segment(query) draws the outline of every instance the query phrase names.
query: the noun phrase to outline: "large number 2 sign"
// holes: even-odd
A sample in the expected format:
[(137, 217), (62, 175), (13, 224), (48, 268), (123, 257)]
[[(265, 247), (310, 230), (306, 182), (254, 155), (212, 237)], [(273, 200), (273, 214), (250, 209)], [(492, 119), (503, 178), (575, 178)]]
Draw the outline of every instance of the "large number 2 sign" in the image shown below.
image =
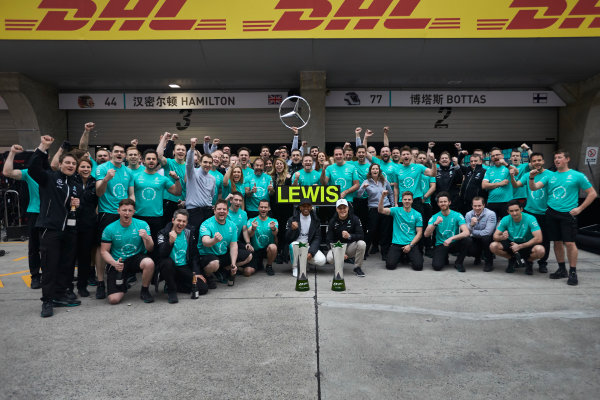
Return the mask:
[(452, 112), (452, 108), (450, 107), (440, 107), (438, 111), (438, 113), (442, 115), (442, 118), (437, 120), (434, 125), (434, 128), (448, 128), (448, 123), (443, 122), (448, 119)]

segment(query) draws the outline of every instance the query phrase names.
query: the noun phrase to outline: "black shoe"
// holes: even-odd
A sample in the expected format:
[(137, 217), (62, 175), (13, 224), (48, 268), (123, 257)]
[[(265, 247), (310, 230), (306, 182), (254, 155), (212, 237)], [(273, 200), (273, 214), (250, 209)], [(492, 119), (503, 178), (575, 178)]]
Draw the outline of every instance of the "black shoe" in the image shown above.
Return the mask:
[(345, 260), (345, 263), (354, 264), (355, 264), (355, 258), (349, 258)]
[(87, 288), (78, 288), (78, 293), (80, 297), (89, 297), (90, 295), (89, 290), (88, 292)]
[(538, 269), (539, 273), (547, 273), (548, 271), (546, 264), (539, 264), (539, 268)]
[(567, 278), (568, 276), (567, 270), (559, 267), (555, 272), (550, 274), (549, 277), (551, 279), (556, 279)]
[(514, 273), (515, 271), (515, 266), (516, 262), (513, 257), (508, 261), (508, 265), (505, 271), (507, 273)]
[(91, 286), (97, 286), (98, 284), (98, 282), (95, 276), (90, 276), (88, 279), (88, 285)]
[(106, 291), (105, 284), (102, 280), (101, 282), (98, 282), (96, 290), (96, 299), (105, 299), (106, 297)]
[(486, 262), (483, 269), (484, 272), (489, 272), (493, 271), (494, 267), (493, 268), (493, 264), (489, 263)]
[(576, 271), (571, 271), (569, 274), (567, 282), (568, 285), (574, 286), (578, 285), (578, 280)]
[(178, 297), (176, 292), (169, 292), (168, 295), (168, 302), (169, 304), (173, 304), (178, 303)]
[(77, 296), (73, 291), (73, 289), (69, 288), (65, 291), (65, 297), (66, 297), (71, 300), (77, 300)]
[(477, 257), (474, 260), (473, 265), (477, 265), (476, 266), (481, 264), (481, 258)]
[(63, 295), (63, 296), (60, 297), (52, 300), (54, 306), (59, 307), (73, 307), (81, 305), (81, 301), (76, 299), (70, 299)]
[(265, 270), (267, 274), (267, 275), (272, 276), (276, 273), (274, 271), (272, 265), (267, 265), (265, 269)]
[(450, 263), (448, 258), (446, 258), (444, 264), (445, 265), (449, 265)]
[(217, 287), (215, 278), (211, 276), (210, 276), (206, 278), (207, 282), (207, 285), (208, 289), (216, 289)]
[(30, 288), (33, 289), (41, 289), (41, 275), (39, 274), (35, 274), (37, 275), (32, 275), (31, 278)]
[(376, 254), (379, 250), (378, 251), (378, 246), (372, 246), (369, 252), (369, 254)]
[(455, 264), (455, 268), (457, 271), (462, 273), (466, 272), (466, 271), (463, 265), (461, 264)]
[(362, 271), (361, 267), (355, 267), (353, 270), (355, 274), (359, 277), (364, 277), (366, 276), (364, 272)]
[(45, 318), (53, 316), (53, 302), (51, 301), (44, 301), (42, 305), (41, 313), (40, 314), (42, 318)]
[(277, 254), (275, 261), (276, 264), (283, 264), (283, 258), (281, 254)]
[(533, 275), (533, 263), (529, 261), (526, 261), (525, 272), (525, 274), (529, 275)]
[(145, 303), (150, 303), (154, 302), (154, 299), (150, 292), (148, 288), (142, 288), (141, 292), (140, 293), (140, 300), (141, 298), (144, 302)]
[(387, 261), (387, 254), (384, 254), (382, 251), (381, 257), (382, 261)]

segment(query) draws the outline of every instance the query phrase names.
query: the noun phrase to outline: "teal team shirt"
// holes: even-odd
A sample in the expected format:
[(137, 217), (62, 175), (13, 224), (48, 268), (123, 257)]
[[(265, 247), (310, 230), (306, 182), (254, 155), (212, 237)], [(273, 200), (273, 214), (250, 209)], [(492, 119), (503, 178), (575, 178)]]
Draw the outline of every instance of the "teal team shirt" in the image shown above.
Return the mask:
[(391, 159), (387, 163), (377, 157), (373, 157), (372, 162), (379, 165), (382, 172), (390, 184), (397, 183), (397, 175), (396, 171), (398, 164), (394, 163)]
[(587, 178), (583, 173), (571, 169), (564, 172), (555, 172), (539, 180), (547, 187), (548, 195), (548, 207), (560, 212), (568, 212), (577, 207), (579, 199), (579, 190), (586, 190), (590, 188), (591, 184)]
[[(224, 199), (230, 194), (233, 192), (232, 183), (231, 179), (230, 179), (227, 186), (223, 185), (223, 182), (222, 185), (222, 198)], [(236, 192), (237, 191), (242, 194), (243, 197), (245, 197), (245, 189), (248, 185), (245, 183), (240, 182), (235, 184), (236, 188)]]
[(21, 172), (22, 180), (26, 182), (28, 188), (29, 196), (29, 203), (26, 211), (29, 213), (40, 213), (40, 205), (39, 186), (37, 182), (30, 176), (27, 169), (23, 169)]
[(393, 207), (389, 209), (393, 220), (393, 234), (392, 243), (399, 245), (409, 245), (417, 233), (415, 228), (423, 226), (423, 219), (421, 213), (413, 209), (408, 212), (405, 211), (403, 207)]
[(398, 184), (400, 197), (404, 191), (409, 191), (413, 194), (414, 198), (422, 197), (423, 194), (421, 188), (421, 181), (425, 171), (427, 169), (424, 165), (412, 163), (405, 167), (403, 164), (397, 164), (396, 171), (397, 176), (396, 181)]
[(238, 231), (238, 235), (242, 234), (243, 227), (246, 226), (248, 219), (246, 211), (245, 211), (240, 208), (237, 212), (235, 212), (231, 209), (230, 208), (228, 214), (226, 218), (235, 224)]
[[(216, 220), (215, 215), (202, 223), (199, 232), (198, 250), (200, 255), (217, 255), (217, 256), (226, 254), (229, 250), (230, 243), (237, 242), (238, 234), (236, 225), (231, 220), (226, 220), (224, 224), (219, 224)], [(207, 236), (213, 238), (218, 231), (222, 236), (222, 240), (211, 247), (206, 247), (202, 245), (202, 237)]]
[(261, 220), (259, 216), (258, 216), (247, 221), (247, 228), (250, 229), (253, 221), (257, 221), (258, 224), (257, 229), (254, 235), (251, 239), (252, 245), (255, 249), (262, 249), (266, 248), (270, 244), (275, 243), (275, 239), (271, 230), (270, 226), (269, 226), (271, 222), (275, 222), (275, 225), (278, 229), (278, 223), (275, 219), (268, 217), (265, 221)]
[(510, 215), (504, 216), (497, 227), (497, 231), (503, 232), (508, 231), (509, 237), (509, 241), (517, 243), (523, 243), (527, 242), (533, 238), (533, 232), (541, 230), (536, 219), (533, 215), (522, 213), (521, 221), (515, 222)]
[[(515, 181), (520, 181), (527, 172), (528, 174), (529, 168), (529, 164), (525, 163), (526, 164), (521, 164), (514, 168), (518, 168), (518, 172), (515, 176)], [(517, 188), (513, 188), (513, 198), (516, 199), (523, 199), (528, 197), (527, 194), (527, 189), (524, 185), (523, 187)]]
[(459, 213), (455, 211), (451, 210), (448, 216), (444, 216), (441, 211), (432, 216), (428, 222), (428, 225), (433, 225), (438, 217), (442, 217), (443, 221), (436, 228), (436, 245), (442, 245), (444, 241), (451, 237), (460, 233), (460, 225), (466, 224), (463, 216)]
[(251, 211), (258, 211), (258, 207), (260, 200), (269, 200), (269, 196), (268, 187), (273, 185), (272, 177), (264, 172), (259, 176), (253, 174), (249, 176), (247, 180), (245, 176), (244, 179), (247, 183), (247, 186), (251, 191), (256, 183), (257, 192), (255, 193), (250, 192), (246, 197), (246, 210)]
[(254, 170), (250, 167), (245, 167), (247, 168), (242, 168), (243, 175), (244, 177), (244, 181), (247, 182), (247, 181), (250, 177), (254, 175)]
[[(336, 185), (340, 186), (340, 193), (348, 189), (352, 186), (354, 180), (358, 181), (359, 180), (357, 171), (355, 166), (347, 162), (340, 166), (334, 164), (327, 167), (325, 174), (329, 179), (329, 185)], [(347, 201), (353, 201), (356, 192), (351, 192), (345, 197)]]
[(133, 169), (129, 167), (127, 167), (130, 172), (134, 178), (140, 173), (145, 171), (145, 167), (143, 165), (139, 165), (137, 169)]
[(130, 186), (134, 187), (134, 191), (136, 202), (136, 215), (147, 217), (158, 217), (163, 215), (163, 196), (164, 190), (173, 186), (172, 181), (159, 173), (149, 174), (146, 172), (140, 172), (132, 180)]
[[(520, 180), (527, 193), (527, 200), (525, 208), (525, 212), (526, 211), (533, 214), (544, 215), (547, 209), (548, 191), (546, 185), (541, 189), (534, 191), (530, 191), (529, 184), (530, 172), (526, 172)], [(544, 177), (548, 176), (552, 174), (552, 172), (546, 169), (540, 174), (539, 174), (534, 177), (534, 182), (538, 182)]]
[[(305, 173), (307, 172), (303, 169), (299, 171), (298, 184), (301, 186), (311, 186), (317, 184), (317, 186), (320, 182), (320, 178), (321, 174), (315, 170), (311, 170), (311, 172), (309, 173)], [(295, 180), (295, 175), (294, 177), (294, 182)]]
[(488, 203), (499, 203), (511, 201), (513, 197), (513, 191), (512, 186), (510, 183), (510, 176), (508, 168), (504, 166), (490, 166), (487, 170), (484, 177), (484, 181), (488, 181), (490, 183), (497, 183), (502, 181), (506, 179), (509, 183), (504, 186), (498, 187), (489, 191), (488, 199)]
[(163, 167), (164, 175), (174, 183), (174, 180), (169, 177), (169, 172), (174, 170), (180, 179), (180, 183), (182, 187), (182, 194), (179, 196), (172, 195), (172, 194), (165, 190), (163, 194), (163, 198), (174, 202), (178, 202), (181, 200), (185, 201), (186, 196), (185, 169), (185, 161), (183, 164), (179, 164), (176, 160), (171, 158), (166, 158), (167, 163)]
[(118, 214), (118, 203), (123, 199), (128, 198), (128, 189), (131, 184), (133, 177), (130, 170), (122, 164), (120, 168), (116, 168), (114, 164), (110, 161), (109, 161), (97, 167), (96, 176), (97, 181), (104, 179), (109, 169), (115, 169), (115, 175), (107, 184), (105, 193), (99, 197), (98, 208), (99, 212), (102, 212), (114, 214)]
[(215, 181), (216, 181), (215, 185), (216, 191), (215, 189), (213, 199), (212, 203), (214, 207), (218, 199), (218, 196), (219, 188), (223, 188), (222, 187), (224, 176), (219, 171), (213, 170), (209, 170), (209, 174), (215, 177)]
[[(347, 162), (350, 163), (355, 166), (358, 176), (360, 186), (367, 179), (367, 175), (371, 164), (367, 159), (364, 164), (359, 163), (359, 161), (351, 161)], [(362, 198), (368, 198), (368, 193), (364, 191)]]
[(170, 257), (174, 262), (176, 266), (183, 266), (187, 264), (187, 252), (188, 244), (186, 236), (184, 230), (179, 234), (178, 234), (173, 246), (172, 250), (170, 254)]
[[(432, 183), (436, 183), (436, 177), (431, 177), (424, 175), (423, 176), (421, 180), (421, 197), (425, 196), (425, 195), (430, 188), (430, 184)], [(424, 203), (427, 204), (431, 204), (431, 195), (430, 197), (424, 198)]]
[(102, 233), (101, 241), (107, 243), (111, 243), (110, 255), (117, 261), (121, 257), (123, 261), (137, 254), (145, 254), (146, 250), (142, 239), (139, 235), (139, 230), (144, 229), (149, 236), (151, 234), (149, 226), (146, 222), (132, 217), (132, 223), (127, 227), (122, 227), (120, 220), (115, 221), (107, 226)]
[(98, 164), (95, 159), (94, 159), (90, 157), (90, 161), (92, 166), (91, 171), (91, 175), (92, 177), (96, 177), (96, 172), (98, 165)]

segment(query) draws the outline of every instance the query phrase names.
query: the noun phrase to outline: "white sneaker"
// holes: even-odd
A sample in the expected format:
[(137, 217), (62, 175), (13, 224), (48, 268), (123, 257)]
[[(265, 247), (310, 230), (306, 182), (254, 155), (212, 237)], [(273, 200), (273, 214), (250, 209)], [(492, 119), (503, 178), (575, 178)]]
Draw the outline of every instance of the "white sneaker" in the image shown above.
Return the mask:
[(298, 274), (298, 272), (297, 267), (293, 267), (292, 272), (292, 276), (296, 278), (297, 278)]

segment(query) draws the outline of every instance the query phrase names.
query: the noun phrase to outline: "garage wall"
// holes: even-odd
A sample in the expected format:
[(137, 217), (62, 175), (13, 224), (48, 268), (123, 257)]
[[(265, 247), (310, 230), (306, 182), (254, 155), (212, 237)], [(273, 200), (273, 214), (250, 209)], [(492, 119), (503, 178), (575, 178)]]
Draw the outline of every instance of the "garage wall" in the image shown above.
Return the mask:
[(14, 144), (18, 143), (18, 137), (12, 117), (7, 110), (0, 110), (0, 147), (8, 147)]

